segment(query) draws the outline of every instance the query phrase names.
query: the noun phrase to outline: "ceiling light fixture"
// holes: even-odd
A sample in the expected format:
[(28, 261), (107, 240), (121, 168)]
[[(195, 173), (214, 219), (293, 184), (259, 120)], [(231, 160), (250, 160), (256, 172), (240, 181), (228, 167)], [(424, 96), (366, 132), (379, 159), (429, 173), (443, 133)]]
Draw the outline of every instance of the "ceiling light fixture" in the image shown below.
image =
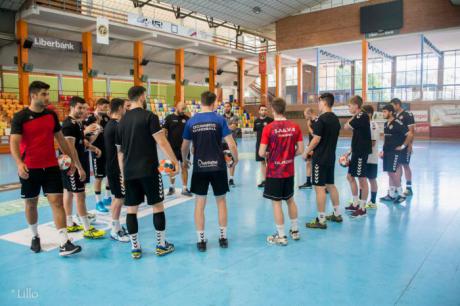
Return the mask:
[(261, 9), (259, 6), (254, 6), (256, 7), (253, 7), (252, 11), (254, 12), (252, 13), (259, 14), (260, 14), (262, 10)]

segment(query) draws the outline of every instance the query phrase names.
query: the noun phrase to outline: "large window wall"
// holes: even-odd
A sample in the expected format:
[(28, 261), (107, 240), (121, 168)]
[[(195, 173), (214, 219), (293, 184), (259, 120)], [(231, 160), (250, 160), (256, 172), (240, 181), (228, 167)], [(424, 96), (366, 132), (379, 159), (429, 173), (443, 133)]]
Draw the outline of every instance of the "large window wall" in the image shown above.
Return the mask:
[[(435, 53), (429, 51), (423, 56), (423, 77), (421, 67), (422, 63), (420, 54), (396, 56), (394, 62), (387, 58), (369, 58), (367, 67), (368, 91), (368, 101), (375, 102), (387, 101), (394, 97), (398, 97), (405, 101), (423, 100), (427, 101), (440, 99), (451, 100), (460, 100), (460, 50), (444, 52), (442, 57)], [(339, 60), (320, 64), (319, 79), (319, 88), (320, 92), (328, 91), (333, 92), (349, 91), (359, 95), (362, 95), (362, 61), (356, 60), (352, 65), (344, 65)], [(423, 91), (420, 89), (423, 83)], [(421, 83), (420, 77), (424, 78)]]
[(445, 99), (453, 99), (460, 100), (460, 49), (455, 51), (445, 52), (444, 57), (443, 85), (442, 98)]

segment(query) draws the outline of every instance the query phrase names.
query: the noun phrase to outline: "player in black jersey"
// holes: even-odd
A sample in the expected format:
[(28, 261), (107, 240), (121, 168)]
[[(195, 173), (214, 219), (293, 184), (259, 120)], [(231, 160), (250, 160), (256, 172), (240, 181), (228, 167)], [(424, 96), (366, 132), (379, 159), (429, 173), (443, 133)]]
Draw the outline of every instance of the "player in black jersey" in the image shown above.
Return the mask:
[(157, 143), (174, 166), (174, 172), (170, 175), (176, 175), (179, 170), (179, 163), (160, 125), (158, 116), (145, 109), (146, 101), (146, 89), (141, 86), (132, 86), (128, 92), (128, 96), (131, 101), (131, 108), (119, 122), (117, 133), (118, 158), (126, 189), (125, 204), (127, 211), (126, 221), (131, 243), (131, 254), (134, 259), (139, 259), (142, 255), (142, 251), (138, 236), (138, 223), (137, 214), (139, 205), (147, 198), (147, 204), (152, 207), (153, 215), (153, 223), (156, 230), (157, 245), (155, 254), (159, 256), (165, 255), (174, 251), (174, 245), (168, 242), (165, 237), (166, 221), (163, 202), (164, 196), (162, 177), (158, 169), (159, 163), (157, 149)]
[[(187, 196), (192, 196), (192, 194), (189, 190), (187, 186), (188, 182), (188, 170), (183, 160), (182, 159), (181, 148), (183, 140), (182, 136), (186, 123), (190, 118), (185, 114), (186, 108), (185, 102), (181, 101), (176, 104), (175, 112), (167, 116), (163, 125), (163, 129), (172, 148), (178, 161), (181, 163), (181, 175), (183, 188), (181, 194)], [(175, 177), (170, 177), (170, 182), (171, 184), (167, 195), (169, 196), (175, 194)]]
[(105, 206), (111, 204), (110, 188), (109, 184), (106, 184), (106, 190), (104, 199), (101, 198), (101, 194), (102, 180), (106, 177), (105, 164), (106, 156), (105, 152), (103, 130), (110, 119), (107, 113), (109, 109), (109, 101), (104, 98), (99, 98), (96, 103), (96, 108), (92, 114), (89, 114), (88, 118), (84, 121), (85, 126), (94, 126), (95, 130), (88, 135), (92, 145), (98, 148), (101, 152), (100, 157), (92, 151), (91, 156), (91, 160), (93, 168), (94, 179), (94, 187), (96, 202), (96, 211), (107, 214), (108, 210)]
[[(83, 126), (81, 121), (84, 111), (85, 100), (81, 97), (75, 96), (70, 101), (70, 114), (63, 122), (62, 127), (62, 131), (71, 148), (72, 154), (71, 158), (76, 162), (78, 171), (70, 175), (66, 172), (62, 172), (63, 183), (65, 188), (64, 199), (64, 205), (66, 213), (67, 223), (67, 228), (69, 232), (84, 230), (83, 237), (91, 239), (104, 237), (105, 232), (102, 230), (98, 230), (91, 226), (87, 214), (85, 187), (85, 183), (86, 175), (88, 175), (81, 164), (84, 158), (85, 150), (85, 140), (83, 132)], [(72, 218), (72, 200), (75, 195), (77, 210), (82, 225), (76, 224)], [(90, 148), (96, 151), (98, 148), (92, 147)]]
[(265, 185), (266, 171), (266, 160), (258, 155), (262, 134), (264, 127), (270, 123), (273, 122), (273, 118), (267, 116), (268, 108), (264, 105), (259, 105), (259, 116), (254, 122), (254, 126), (253, 131), (256, 132), (256, 149), (255, 158), (257, 162), (260, 162), (260, 167), (262, 180), (258, 187), (262, 189)]
[[(353, 198), (353, 202), (350, 206), (346, 207), (346, 210), (353, 211), (352, 217), (360, 217), (367, 216), (366, 205), (369, 187), (367, 179), (367, 164), (368, 156), (372, 151), (372, 145), (370, 125), (370, 120), (368, 114), (361, 111), (363, 101), (360, 96), (353, 96), (349, 101), (349, 111), (353, 116), (344, 126), (345, 129), (352, 130), (353, 134), (351, 144), (351, 149), (344, 155), (347, 159), (351, 154), (351, 158), (348, 170), (347, 179), (349, 182)], [(360, 195), (358, 195), (358, 185), (355, 178), (358, 178)]]
[[(313, 125), (312, 127), (313, 121), (317, 118), (317, 114), (311, 107), (307, 107), (304, 111), (304, 116), (307, 121), (307, 134), (309, 139), (309, 143), (312, 141), (313, 137)], [(312, 187), (311, 177), (312, 173), (312, 158), (313, 152), (312, 152), (307, 156), (306, 165), (306, 182), (302, 185), (299, 186), (299, 189), (311, 189)]]
[(125, 194), (125, 190), (119, 165), (116, 146), (117, 138), (118, 123), (124, 115), (126, 111), (126, 105), (124, 99), (115, 98), (110, 101), (110, 119), (105, 126), (103, 135), (104, 139), (105, 152), (106, 156), (105, 161), (105, 172), (114, 198), (111, 206), (112, 216), (112, 227), (110, 236), (114, 240), (122, 242), (129, 242), (130, 240), (127, 232), (121, 225), (119, 220), (122, 207), (124, 203)]
[(384, 118), (387, 120), (384, 127), (384, 132), (385, 138), (383, 148), (383, 152), (381, 152), (381, 156), (383, 159), (383, 170), (388, 173), (389, 179), (389, 194), (381, 199), (383, 201), (393, 201), (396, 205), (406, 200), (402, 190), (401, 183), (401, 169), (400, 158), (404, 155), (404, 151), (412, 140), (412, 136), (406, 126), (399, 120), (394, 118), (395, 112), (394, 107), (390, 104), (386, 104), (382, 110)]
[(390, 102), (393, 106), (395, 110), (395, 118), (401, 121), (407, 128), (412, 139), (405, 150), (402, 153), (400, 162), (405, 176), (406, 182), (406, 189), (404, 192), (404, 196), (410, 196), (413, 194), (412, 187), (412, 172), (409, 164), (410, 160), (413, 150), (413, 140), (415, 136), (415, 122), (414, 117), (412, 113), (407, 111), (402, 108), (402, 103), (400, 99), (394, 98)]

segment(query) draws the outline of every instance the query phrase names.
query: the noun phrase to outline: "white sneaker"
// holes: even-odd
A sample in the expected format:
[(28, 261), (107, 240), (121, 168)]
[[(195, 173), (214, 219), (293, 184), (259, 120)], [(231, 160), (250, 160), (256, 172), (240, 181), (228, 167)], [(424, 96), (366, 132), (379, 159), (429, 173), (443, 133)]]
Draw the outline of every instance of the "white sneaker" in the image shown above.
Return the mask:
[(121, 242), (125, 242), (124, 243), (130, 242), (130, 238), (129, 238), (128, 234), (124, 228), (123, 226), (119, 231), (115, 233), (116, 232), (111, 231), (111, 235), (110, 233), (111, 239)]
[(290, 235), (291, 239), (296, 240), (300, 240), (300, 233), (297, 229), (297, 231), (290, 230)]
[(267, 237), (267, 242), (270, 244), (275, 244), (283, 246), (286, 246), (288, 243), (287, 237), (286, 236), (280, 237), (277, 233)]

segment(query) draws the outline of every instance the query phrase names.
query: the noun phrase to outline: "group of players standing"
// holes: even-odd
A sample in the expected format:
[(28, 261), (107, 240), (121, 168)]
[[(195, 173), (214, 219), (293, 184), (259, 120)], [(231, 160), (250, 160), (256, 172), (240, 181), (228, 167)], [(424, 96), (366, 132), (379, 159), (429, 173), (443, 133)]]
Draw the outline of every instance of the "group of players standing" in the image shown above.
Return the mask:
[[(301, 130), (298, 125), (287, 120), (285, 116), (286, 102), (279, 97), (270, 102), (274, 119), (267, 116), (267, 107), (262, 104), (259, 108), (259, 116), (254, 123), (254, 130), (257, 134), (256, 149), (256, 160), (261, 162), (261, 172), (263, 179), (258, 187), (264, 188), (264, 197), (271, 200), (273, 204), (275, 222), (277, 230), (275, 234), (267, 237), (267, 241), (272, 244), (287, 245), (288, 241), (285, 232), (284, 219), (281, 203), (286, 200), (291, 224), (289, 235), (294, 240), (300, 239), (297, 216), (297, 208), (294, 199), (294, 157), (300, 154), (306, 162), (307, 178), (305, 183), (299, 186), (299, 190), (315, 188), (318, 215), (315, 219), (306, 224), (306, 228), (327, 229), (327, 221), (342, 223), (343, 219), (339, 203), (339, 195), (334, 183), (334, 175), (337, 143), (341, 127), (339, 119), (333, 112), (334, 96), (329, 93), (324, 93), (319, 98), (318, 104), (319, 116), (309, 107), (304, 110), (309, 138), (309, 145), (304, 149)], [(403, 109), (401, 101), (395, 98), (382, 108), (383, 117), (386, 121), (384, 125), (384, 142), (383, 149), (379, 154), (378, 143), (381, 134), (377, 122), (373, 120), (374, 110), (371, 105), (364, 105), (361, 96), (353, 96), (349, 101), (349, 110), (352, 116), (345, 124), (344, 128), (352, 131), (351, 148), (339, 159), (340, 165), (348, 167), (347, 179), (349, 183), (353, 199), (345, 210), (351, 212), (351, 218), (367, 216), (367, 209), (376, 209), (378, 161), (380, 156), (383, 160), (383, 170), (388, 173), (389, 181), (388, 194), (379, 200), (383, 201), (391, 201), (398, 204), (406, 200), (406, 196), (412, 195), (410, 160), (415, 126), (413, 115)], [(331, 214), (326, 215), (326, 201), (328, 193), (334, 210)], [(407, 188), (403, 193), (401, 185), (401, 177), (404, 169)], [(371, 193), (369, 203), (369, 184)]]
[[(162, 128), (158, 117), (146, 109), (146, 89), (136, 85), (128, 91), (128, 99), (97, 100), (94, 114), (88, 114), (88, 105), (83, 98), (75, 96), (70, 101), (70, 113), (61, 126), (55, 113), (47, 107), (49, 96), (49, 85), (38, 80), (30, 84), (30, 106), (14, 115), (11, 136), (11, 151), (18, 168), (21, 185), (21, 197), (25, 199), (25, 213), (32, 235), (31, 250), (41, 252), (40, 237), (38, 231), (38, 198), (42, 189), (50, 204), (59, 238), (61, 257), (81, 252), (81, 247), (71, 242), (67, 232), (83, 231), (83, 238), (96, 239), (105, 237), (105, 232), (90, 225), (95, 216), (87, 212), (85, 186), (89, 181), (91, 159), (95, 180), (96, 210), (101, 213), (107, 213), (110, 204), (112, 219), (111, 238), (116, 241), (131, 242), (131, 254), (136, 260), (143, 255), (138, 235), (137, 209), (144, 201), (153, 208), (153, 224), (156, 231), (156, 255), (161, 256), (175, 251), (174, 245), (166, 240), (166, 219), (164, 211), (164, 190), (162, 176), (158, 169), (157, 144), (174, 166), (170, 179), (169, 195), (175, 194), (175, 176), (181, 171), (183, 187), (182, 194), (186, 196), (196, 195), (194, 216), (198, 251), (206, 251), (207, 245), (204, 222), (204, 214), (209, 185), (212, 186), (218, 209), (219, 237), (218, 241), (221, 248), (228, 248), (226, 194), (234, 184), (234, 171), (239, 159), (235, 138), (237, 133), (238, 119), (231, 111), (231, 104), (226, 102), (224, 117), (216, 113), (216, 94), (205, 91), (201, 97), (202, 111), (191, 118), (185, 115), (186, 105), (180, 101), (176, 106), (175, 113), (168, 116)], [(258, 186), (264, 188), (264, 197), (272, 200), (277, 232), (266, 239), (270, 244), (287, 245), (281, 202), (287, 201), (291, 223), (290, 235), (293, 240), (300, 239), (297, 217), (297, 208), (294, 198), (294, 157), (302, 154), (311, 173), (302, 188), (315, 187), (319, 216), (305, 226), (312, 228), (327, 228), (326, 221), (342, 222), (338, 193), (334, 183), (335, 153), (341, 125), (332, 110), (334, 99), (333, 94), (322, 94), (319, 99), (319, 116), (315, 117), (311, 109), (306, 111), (310, 136), (309, 146), (304, 150), (302, 132), (298, 125), (285, 119), (286, 101), (277, 97), (269, 104), (275, 119), (267, 117), (268, 107), (261, 106), (253, 128), (257, 132), (256, 160), (261, 161), (263, 180)], [(367, 208), (375, 208), (377, 164), (376, 156), (378, 135), (371, 120), (373, 109), (369, 105), (362, 106), (362, 99), (356, 95), (350, 101), (350, 111), (353, 115), (345, 127), (353, 130), (352, 146), (346, 157), (351, 156), (348, 176), (354, 200), (346, 209), (352, 211), (354, 217), (365, 216)], [(384, 171), (389, 172), (390, 188), (388, 195), (382, 199), (401, 203), (404, 199), (401, 187), (401, 163), (408, 177), (410, 173), (408, 166), (412, 146), (413, 122), (412, 115), (401, 110), (401, 101), (395, 99), (383, 109), (385, 120), (385, 143), (383, 147)], [(72, 161), (69, 170), (60, 170), (55, 154), (54, 139), (61, 153), (71, 157)], [(330, 216), (325, 215), (326, 191), (330, 196), (334, 210)], [(126, 229), (120, 225), (121, 206), (127, 206)], [(190, 191), (187, 187), (191, 152), (193, 156), (193, 168)], [(226, 163), (222, 150), (230, 150), (233, 159), (231, 165)], [(72, 216), (72, 202), (75, 197), (79, 224)], [(107, 178), (105, 199), (101, 195), (102, 179)], [(366, 206), (368, 194), (367, 178), (371, 183), (371, 202)], [(409, 178), (406, 191), (411, 192)], [(360, 197), (355, 177), (359, 180)]]

